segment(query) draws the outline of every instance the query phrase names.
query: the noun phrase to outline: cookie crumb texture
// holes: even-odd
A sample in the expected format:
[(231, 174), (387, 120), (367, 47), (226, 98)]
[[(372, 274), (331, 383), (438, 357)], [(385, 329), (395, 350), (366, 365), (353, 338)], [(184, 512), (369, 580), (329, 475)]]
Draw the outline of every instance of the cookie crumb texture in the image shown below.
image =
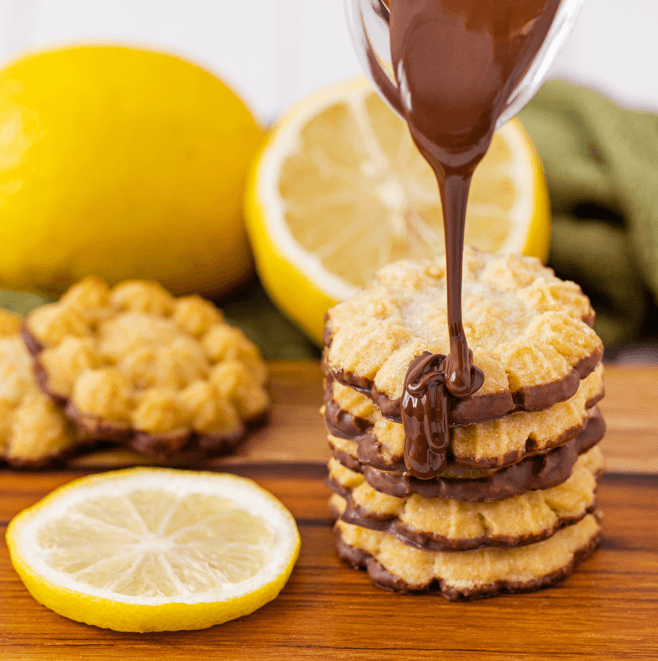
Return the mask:
[(78, 436), (57, 406), (40, 389), (33, 375), (30, 357), (20, 337), (21, 319), (15, 315), (0, 309), (0, 457), (11, 467), (41, 467), (72, 450), (79, 442)]
[(24, 334), (27, 344), (36, 360), (36, 372), (45, 391), (66, 407), (67, 414), (84, 433), (93, 437), (124, 441), (139, 451), (164, 456), (171, 456), (190, 450), (210, 455), (230, 452), (244, 436), (247, 425), (263, 420), (271, 402), (266, 390), (267, 370), (258, 350), (241, 332), (224, 321), (221, 311), (198, 295), (175, 298), (156, 282), (126, 281), (110, 289), (100, 278), (89, 277), (69, 289), (59, 302), (37, 308), (26, 318)]

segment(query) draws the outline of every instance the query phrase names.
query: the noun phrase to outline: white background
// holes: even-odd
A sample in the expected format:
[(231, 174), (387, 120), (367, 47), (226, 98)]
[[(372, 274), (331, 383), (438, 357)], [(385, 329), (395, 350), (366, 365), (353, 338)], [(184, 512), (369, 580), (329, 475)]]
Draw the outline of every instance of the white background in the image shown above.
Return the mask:
[[(292, 101), (318, 86), (357, 74), (359, 66), (351, 46), (344, 18), (342, 0), (0, 0), (0, 61), (4, 63), (22, 52), (53, 44), (89, 42), (114, 42), (149, 46), (180, 54), (216, 72), (233, 84), (264, 120), (271, 121)], [(586, 0), (575, 30), (553, 69), (552, 77), (569, 79), (605, 92), (622, 105), (658, 110), (658, 0)]]

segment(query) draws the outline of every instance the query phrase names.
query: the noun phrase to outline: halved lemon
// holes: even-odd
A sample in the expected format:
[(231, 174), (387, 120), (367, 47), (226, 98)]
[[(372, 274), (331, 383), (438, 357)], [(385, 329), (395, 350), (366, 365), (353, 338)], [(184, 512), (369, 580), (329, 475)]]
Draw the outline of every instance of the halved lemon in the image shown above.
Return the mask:
[[(370, 280), (375, 270), (389, 262), (404, 258), (427, 258), (443, 252), (443, 222), (437, 184), (434, 175), (413, 144), (405, 123), (381, 100), (366, 79), (357, 79), (321, 90), (295, 105), (275, 127), (254, 165), (248, 181), (245, 209), (248, 230), (261, 280), (278, 307), (321, 344), (324, 312), (338, 301), (351, 297)], [(466, 243), (490, 252), (523, 252), (546, 260), (550, 233), (550, 213), (545, 179), (535, 149), (519, 121), (511, 121), (495, 134), (490, 150), (476, 171), (470, 193), (466, 229)]]
[(276, 597), (286, 582), (299, 555), (300, 537), (291, 513), (271, 494), (249, 480), (231, 475), (147, 468), (136, 468), (86, 477), (67, 484), (15, 517), (8, 526), (7, 539), (12, 563), (32, 596), (40, 603), (69, 619), (119, 631), (168, 631), (205, 628), (251, 613)]

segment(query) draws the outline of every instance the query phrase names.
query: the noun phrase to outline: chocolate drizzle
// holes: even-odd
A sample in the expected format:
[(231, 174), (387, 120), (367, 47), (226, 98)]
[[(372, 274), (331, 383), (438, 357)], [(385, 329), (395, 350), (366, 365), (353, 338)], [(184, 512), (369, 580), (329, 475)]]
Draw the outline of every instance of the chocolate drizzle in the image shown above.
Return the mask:
[(448, 396), (445, 367), (446, 356), (425, 352), (411, 362), (406, 375), (402, 406), (402, 421), (405, 434), (404, 457), (405, 465), (414, 476), (423, 479), (435, 477), (444, 470), (446, 461), (446, 449), (449, 443), (448, 410)]
[(398, 85), (397, 91), (372, 60), (370, 68), (383, 94), (404, 116), (415, 144), (434, 171), (439, 187), (443, 210), (446, 259), (447, 303), (450, 355), (423, 355), (411, 363), (405, 381), (401, 419), (405, 429), (405, 465), (414, 476), (427, 480), (439, 474), (444, 464), (447, 443), (449, 398), (467, 399), (480, 388), (484, 380), (481, 370), (473, 366), (462, 322), (462, 264), (467, 200), (473, 173), (489, 147), (498, 118), (542, 45), (559, 5), (559, 0), (499, 0), (495, 3), (471, 0), (391, 0), (386, 3), (389, 14), (379, 5), (380, 15), (389, 22), (392, 65)]
[[(403, 427), (405, 435), (404, 458), (406, 467), (413, 476), (422, 479), (429, 479), (440, 475), (446, 467), (446, 452), (449, 442), (449, 426), (448, 415), (450, 390), (449, 392), (447, 356), (425, 352), (410, 362), (405, 378), (405, 386), (401, 406)], [(469, 381), (474, 392), (483, 384), (483, 374), (477, 367), (471, 365)], [(469, 349), (469, 365), (472, 360), (472, 355)]]

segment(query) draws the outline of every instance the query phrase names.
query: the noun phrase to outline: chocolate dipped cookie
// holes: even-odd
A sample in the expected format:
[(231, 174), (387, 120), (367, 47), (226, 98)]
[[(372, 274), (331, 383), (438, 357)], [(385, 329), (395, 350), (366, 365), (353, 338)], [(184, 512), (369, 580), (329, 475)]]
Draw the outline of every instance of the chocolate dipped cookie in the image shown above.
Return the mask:
[(128, 281), (110, 288), (101, 279), (89, 277), (69, 289), (59, 302), (35, 309), (26, 319), (23, 330), (24, 341), (34, 360), (35, 373), (42, 389), (58, 404), (81, 433), (88, 437), (109, 440), (161, 459), (229, 454), (242, 442), (249, 427), (264, 422), (271, 401), (265, 387), (267, 370), (258, 350), (239, 330), (228, 325), (219, 310), (209, 302), (197, 296), (175, 298), (155, 282)]
[(600, 527), (594, 514), (588, 514), (579, 522), (559, 530), (550, 538), (533, 544), (505, 549), (492, 548), (458, 552), (446, 552), (418, 549), (406, 544), (389, 534), (338, 521), (334, 528), (338, 556), (356, 568), (365, 568), (375, 584), (388, 589), (401, 592), (419, 592), (436, 591), (451, 600), (474, 599), (493, 596), (500, 593), (532, 591), (560, 581), (572, 573), (573, 569), (592, 554), (600, 540)]
[(529, 455), (517, 463), (505, 467), (489, 469), (466, 469), (450, 464), (444, 474), (433, 479), (425, 480), (417, 478), (405, 471), (380, 470), (364, 464), (358, 458), (358, 444), (330, 436), (329, 443), (335, 461), (354, 472), (361, 474), (365, 482), (378, 492), (400, 498), (416, 494), (425, 498), (450, 498), (465, 502), (492, 502), (517, 496), (532, 490), (545, 489), (558, 485), (568, 479), (578, 458), (596, 446), (605, 434), (605, 424), (598, 409), (594, 409), (585, 428), (578, 436), (564, 444), (546, 451)]
[(416, 494), (401, 498), (382, 493), (372, 488), (359, 473), (349, 470), (333, 459), (329, 464), (329, 484), (334, 492), (330, 505), (335, 515), (345, 522), (391, 534), (403, 542), (416, 548), (443, 551), (461, 551), (480, 548), (508, 548), (530, 544), (546, 539), (563, 527), (574, 524), (596, 509), (596, 480), (603, 472), (603, 458), (599, 448), (593, 448), (579, 457), (569, 477), (559, 485), (492, 502), (467, 502), (452, 498), (425, 498)]
[[(575, 283), (562, 281), (536, 259), (517, 255), (495, 256), (468, 248), (464, 250), (462, 297), (463, 326), (474, 363), (484, 375), (483, 385), (471, 397), (450, 399), (448, 416), (449, 425), (464, 425), (496, 419), (514, 412), (543, 410), (575, 395), (582, 380), (595, 369), (601, 360), (603, 349), (601, 341), (591, 328), (594, 316), (589, 300)], [(394, 263), (379, 270), (369, 287), (351, 299), (331, 308), (326, 318), (324, 370), (334, 380), (357, 389), (373, 399), (383, 416), (395, 421), (401, 421), (400, 405), (407, 371), (412, 361), (425, 352), (441, 355), (450, 354), (446, 300), (446, 274), (444, 257), (431, 261)]]

